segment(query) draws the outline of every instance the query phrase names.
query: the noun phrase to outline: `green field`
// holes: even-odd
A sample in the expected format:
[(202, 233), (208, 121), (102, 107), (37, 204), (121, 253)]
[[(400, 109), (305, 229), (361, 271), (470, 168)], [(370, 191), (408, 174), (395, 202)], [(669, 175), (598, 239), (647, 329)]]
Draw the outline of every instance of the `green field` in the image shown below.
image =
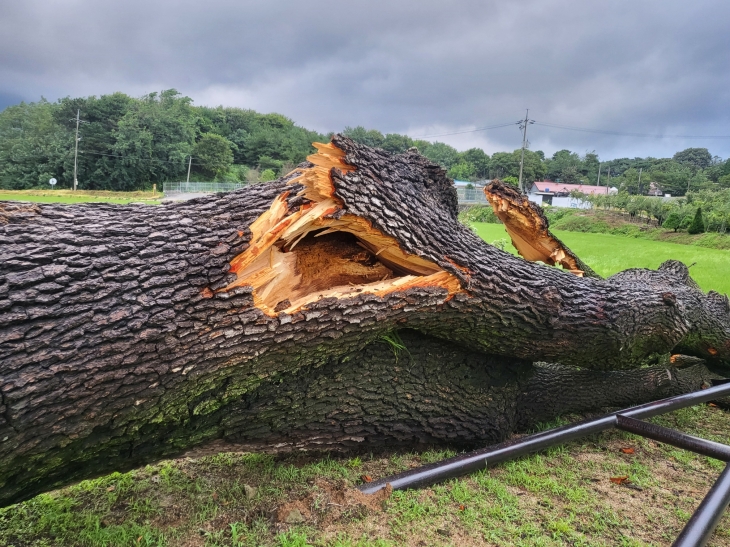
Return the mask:
[(119, 192), (79, 190), (73, 192), (69, 190), (22, 190), (18, 191), (8, 190), (0, 190), (0, 201), (26, 201), (40, 203), (62, 203), (66, 204), (83, 203), (105, 203), (122, 204), (134, 203), (158, 204), (161, 197), (161, 193), (143, 192)]
[[(599, 275), (608, 276), (629, 268), (648, 268), (655, 269), (664, 261), (670, 259), (680, 260), (688, 265), (695, 263), (691, 268), (691, 275), (705, 291), (712, 290), (730, 295), (730, 251), (705, 248), (692, 245), (683, 245), (650, 240), (635, 239), (605, 234), (574, 232), (554, 230), (555, 235)], [(504, 249), (516, 253), (502, 224), (473, 223), (473, 226), (481, 238), (490, 243), (500, 239), (506, 239), (508, 243)]]

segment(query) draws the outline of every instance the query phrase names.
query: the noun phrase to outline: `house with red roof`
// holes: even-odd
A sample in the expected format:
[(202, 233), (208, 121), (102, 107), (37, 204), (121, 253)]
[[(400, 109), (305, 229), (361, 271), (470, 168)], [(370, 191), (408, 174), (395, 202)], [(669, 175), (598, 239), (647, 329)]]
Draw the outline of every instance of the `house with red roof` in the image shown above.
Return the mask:
[(549, 205), (561, 207), (580, 208), (590, 208), (591, 204), (575, 197), (571, 197), (571, 193), (576, 192), (584, 194), (614, 194), (618, 193), (618, 189), (613, 187), (577, 184), (572, 184), (558, 183), (550, 181), (537, 181), (533, 182), (528, 192), (528, 198), (535, 203), (542, 205)]

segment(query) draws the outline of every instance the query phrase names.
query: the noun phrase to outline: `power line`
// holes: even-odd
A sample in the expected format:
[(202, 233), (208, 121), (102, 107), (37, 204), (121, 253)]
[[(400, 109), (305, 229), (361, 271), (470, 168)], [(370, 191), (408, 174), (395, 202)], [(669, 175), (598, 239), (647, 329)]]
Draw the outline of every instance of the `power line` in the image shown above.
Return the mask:
[(620, 136), (625, 136), (645, 138), (656, 138), (661, 139), (670, 138), (693, 139), (730, 139), (730, 135), (663, 135), (623, 132), (608, 130), (584, 128), (569, 126), (565, 126), (554, 124), (539, 122), (535, 122), (536, 125), (567, 130), (592, 133), (604, 134)]
[[(159, 159), (155, 158), (145, 158), (134, 156), (126, 156), (111, 154), (97, 152), (87, 151), (80, 151), (81, 154), (87, 154), (104, 156), (117, 158), (124, 159), (126, 158), (131, 159), (138, 161), (150, 161), (175, 164), (180, 164), (184, 165), (184, 158), (178, 161), (164, 160)], [(192, 163), (192, 165), (199, 166), (203, 164), (196, 163)]]
[[(111, 154), (96, 152), (79, 150), (79, 154), (88, 154), (104, 156), (117, 158), (122, 159), (126, 158), (133, 159), (137, 161), (143, 161), (158, 162), (176, 164), (180, 164), (184, 165), (184, 157), (181, 161), (163, 160), (155, 158), (145, 158), (134, 156), (126, 156)], [(204, 164), (193, 162), (192, 161), (191, 165), (198, 166), (204, 166)], [(229, 165), (241, 165), (246, 166), (246, 164), (233, 163)]]
[(411, 138), (416, 139), (437, 137), (454, 135), (477, 132), (511, 126), (517, 125), (522, 122), (520, 121), (516, 122), (512, 122), (500, 124), (469, 130), (438, 134), (427, 135), (411, 136)]

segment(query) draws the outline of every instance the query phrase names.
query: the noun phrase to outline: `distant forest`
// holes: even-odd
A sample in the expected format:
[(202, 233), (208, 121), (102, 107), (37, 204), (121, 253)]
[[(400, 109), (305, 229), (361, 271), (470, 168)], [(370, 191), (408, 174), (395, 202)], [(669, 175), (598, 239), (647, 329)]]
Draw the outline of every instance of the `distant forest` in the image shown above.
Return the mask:
[[(193, 106), (192, 100), (173, 89), (136, 98), (120, 93), (95, 97), (61, 99), (54, 103), (44, 100), (10, 106), (0, 113), (0, 188), (13, 189), (47, 187), (51, 176), (59, 181), (58, 187), (70, 188), (73, 182), (74, 142), (77, 110), (80, 114), (78, 169), (79, 188), (126, 191), (148, 188), (154, 183), (185, 180), (190, 166), (191, 180), (259, 182), (272, 179), (290, 170), (313, 152), (312, 141), (328, 141), (330, 136), (297, 126), (293, 121), (280, 114), (264, 114), (237, 108)], [(664, 193), (680, 196), (690, 191), (730, 188), (730, 160), (723, 161), (705, 148), (690, 148), (676, 153), (672, 158), (622, 158), (601, 162), (601, 185), (608, 184), (630, 194), (646, 194), (652, 181)], [(487, 154), (477, 147), (461, 152), (444, 143), (413, 139), (405, 135), (387, 134), (361, 127), (347, 127), (341, 132), (357, 141), (398, 154), (414, 146), (423, 154), (446, 169), (450, 177), (471, 182), (498, 177), (515, 183), (519, 172), (520, 150)], [(594, 152), (581, 154), (563, 149), (547, 158), (542, 151), (526, 150), (523, 177), (529, 181), (545, 179), (569, 183), (597, 184), (600, 157)]]

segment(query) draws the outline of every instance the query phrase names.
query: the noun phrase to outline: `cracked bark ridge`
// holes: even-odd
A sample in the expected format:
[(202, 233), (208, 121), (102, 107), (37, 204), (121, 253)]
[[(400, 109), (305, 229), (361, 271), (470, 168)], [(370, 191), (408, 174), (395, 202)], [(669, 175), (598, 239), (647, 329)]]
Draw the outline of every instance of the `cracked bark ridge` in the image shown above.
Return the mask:
[[(444, 171), (415, 152), (392, 156), (337, 136), (287, 177), (232, 193), (161, 206), (0, 204), (0, 504), (11, 503), (69, 482), (113, 470), (123, 470), (195, 448), (369, 448), (430, 443), (468, 444), (498, 439), (540, 414), (543, 421), (562, 408), (579, 409), (584, 402), (535, 408), (522, 405), (535, 360), (589, 368), (612, 383), (620, 373), (637, 389), (631, 396), (644, 401), (664, 392), (632, 370), (678, 348), (711, 364), (728, 364), (728, 299), (693, 288), (685, 266), (668, 263), (657, 271), (632, 270), (605, 280), (585, 278), (514, 257), (482, 242), (457, 220), (456, 194)], [(401, 329), (413, 360), (383, 343)], [(564, 379), (552, 399), (573, 399)], [(597, 396), (584, 404), (610, 404)]]

